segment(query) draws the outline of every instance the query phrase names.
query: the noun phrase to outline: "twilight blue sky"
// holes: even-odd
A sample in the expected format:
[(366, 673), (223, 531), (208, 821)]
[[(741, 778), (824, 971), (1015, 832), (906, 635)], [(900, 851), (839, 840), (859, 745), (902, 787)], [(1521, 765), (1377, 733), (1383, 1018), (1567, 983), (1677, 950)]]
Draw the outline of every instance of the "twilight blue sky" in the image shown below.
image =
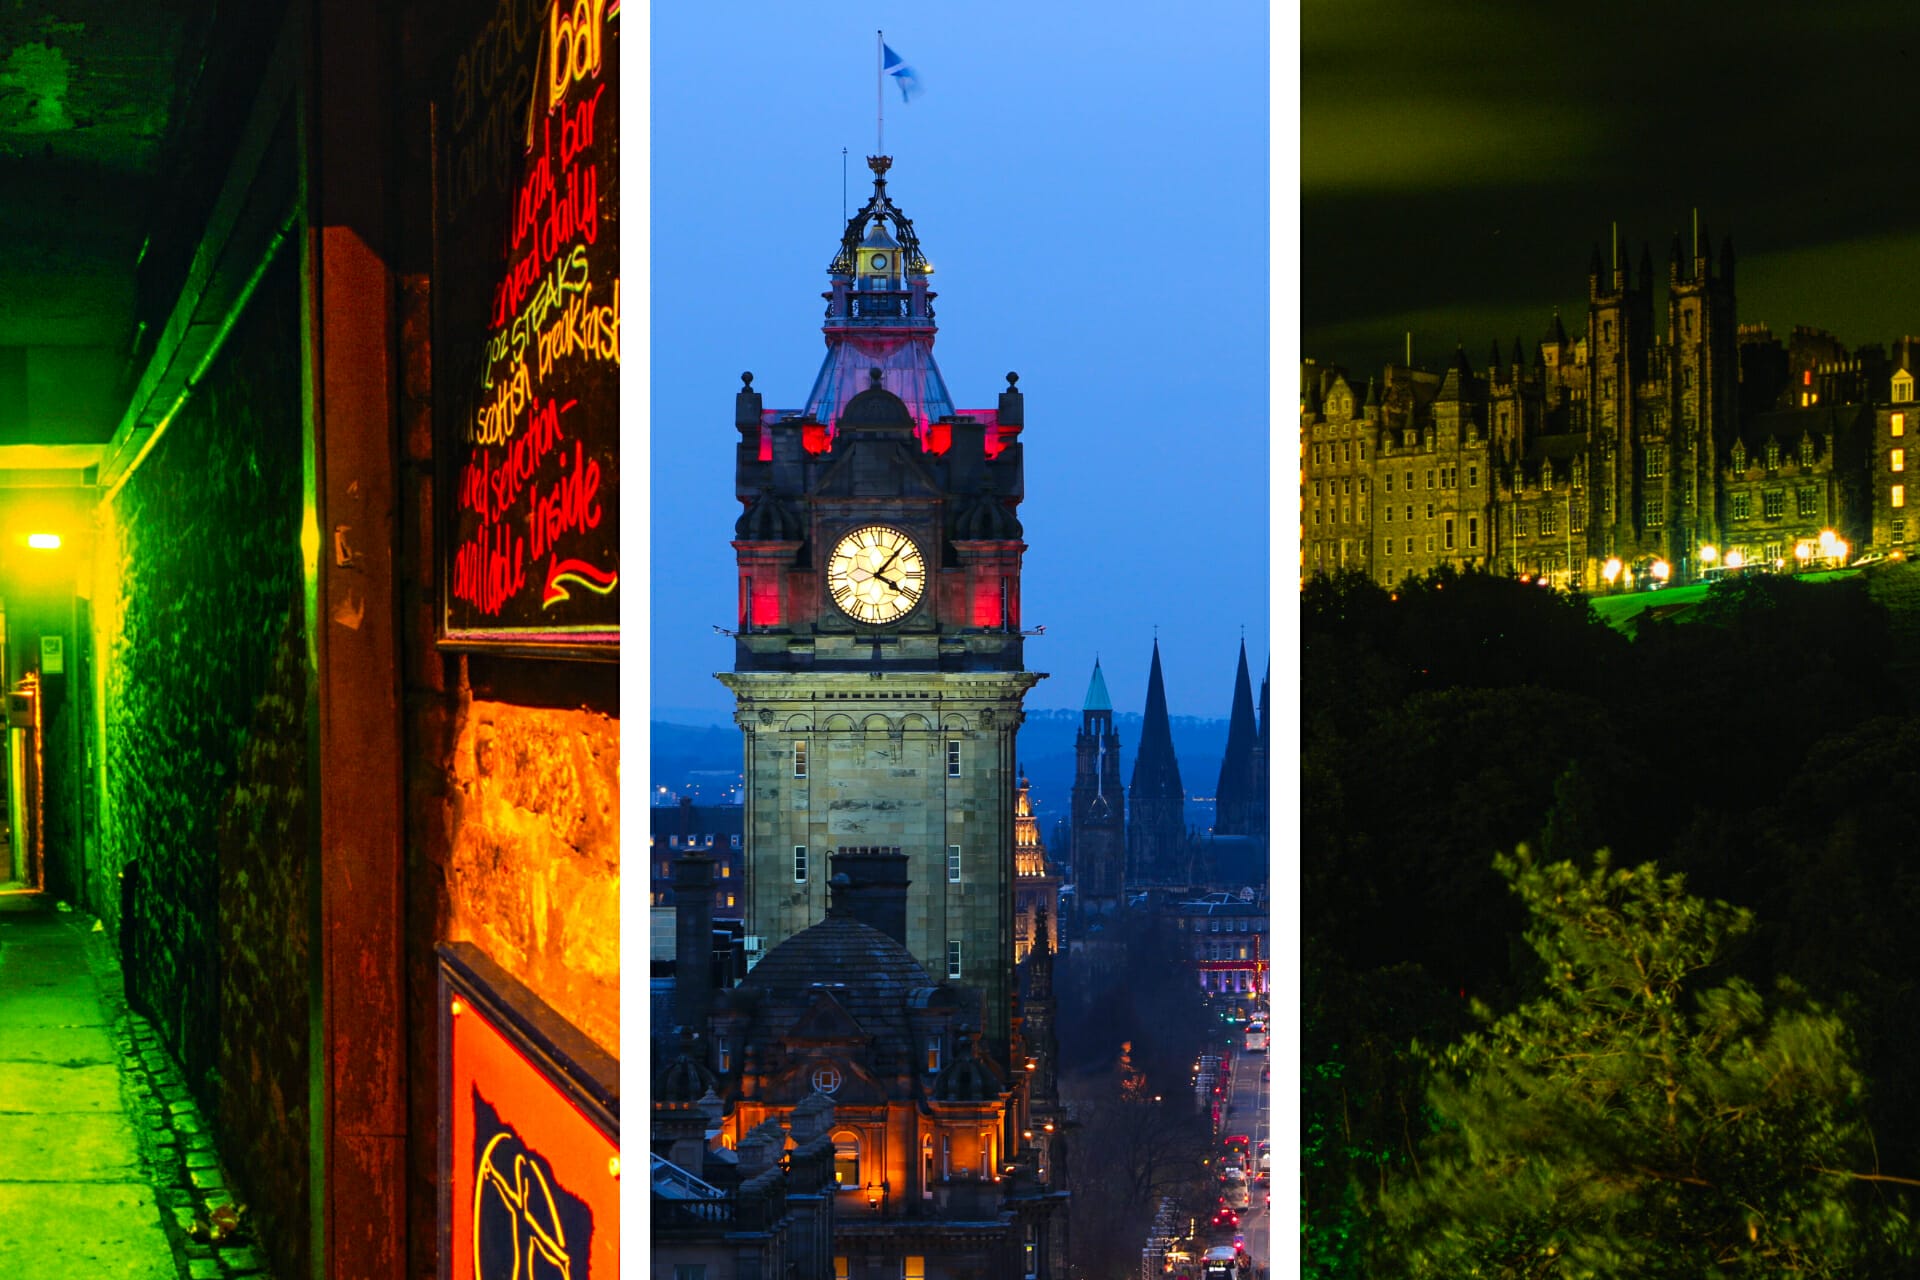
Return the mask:
[(842, 227), (841, 147), (847, 148), (846, 210), (857, 210), (872, 190), (863, 158), (875, 149), (875, 28), (918, 73), (924, 90), (908, 105), (887, 85), (888, 193), (912, 221), (936, 273), (939, 364), (958, 407), (992, 407), (1010, 369), (1026, 395), (1025, 622), (1047, 628), (1027, 645), (1028, 668), (1053, 674), (1028, 697), (1031, 708), (1078, 707), (1097, 650), (1118, 709), (1139, 711), (1156, 623), (1173, 714), (1226, 716), (1242, 625), (1256, 682), (1269, 654), (1268, 7), (1244, 0), (1194, 10), (1143, 2), (1089, 7), (992, 2), (930, 5), (654, 5), (651, 18), (651, 695), (654, 719), (724, 718), (731, 700), (711, 674), (728, 667), (734, 601), (733, 396), (749, 369), (768, 409), (802, 407), (823, 355), (821, 291)]

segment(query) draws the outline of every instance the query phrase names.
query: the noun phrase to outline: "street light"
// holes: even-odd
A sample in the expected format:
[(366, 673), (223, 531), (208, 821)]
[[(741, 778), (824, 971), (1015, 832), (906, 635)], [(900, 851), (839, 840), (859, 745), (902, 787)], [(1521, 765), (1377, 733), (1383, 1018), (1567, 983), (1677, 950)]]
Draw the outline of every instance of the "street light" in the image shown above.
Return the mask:
[(1651, 566), (1651, 574), (1658, 581), (1663, 583), (1669, 580), (1671, 573), (1671, 565), (1663, 559), (1656, 559)]
[(1728, 569), (1735, 570), (1742, 568), (1745, 563), (1744, 555), (1738, 548), (1727, 552), (1725, 559), (1725, 564)]
[(1621, 575), (1623, 568), (1622, 561), (1616, 557), (1608, 559), (1604, 564), (1602, 570), (1604, 580), (1611, 586)]

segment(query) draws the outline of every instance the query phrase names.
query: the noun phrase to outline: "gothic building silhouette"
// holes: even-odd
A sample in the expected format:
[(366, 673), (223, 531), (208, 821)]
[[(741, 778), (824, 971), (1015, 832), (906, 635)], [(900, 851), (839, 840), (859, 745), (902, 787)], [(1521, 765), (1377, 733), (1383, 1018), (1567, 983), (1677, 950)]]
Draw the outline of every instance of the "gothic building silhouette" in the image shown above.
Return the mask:
[(1717, 263), (1704, 227), (1687, 250), (1677, 234), (1668, 254), (1663, 315), (1656, 322), (1653, 257), (1644, 244), (1633, 272), (1616, 245), (1610, 262), (1592, 250), (1584, 331), (1571, 338), (1557, 312), (1540, 340), (1493, 347), (1479, 372), (1461, 347), (1441, 373), (1394, 364), (1364, 378), (1308, 360), (1302, 372), (1302, 578), (1354, 569), (1387, 586), (1442, 566), (1477, 567), (1589, 590), (1661, 574), (1683, 582), (1737, 563), (1785, 568), (1829, 554), (1836, 533), (1853, 550), (1905, 542), (1904, 408), (1912, 400), (1913, 339), (1901, 339), (1892, 362), (1878, 345), (1849, 352), (1828, 334), (1798, 328), (1785, 351), (1764, 325), (1739, 325), (1735, 305), (1736, 260), (1731, 238), (1722, 241)]
[(1219, 776), (1215, 822), (1207, 832), (1186, 825), (1186, 798), (1173, 742), (1160, 653), (1156, 640), (1151, 661), (1141, 739), (1128, 790), (1120, 790), (1122, 747), (1114, 726), (1111, 700), (1101, 665), (1096, 661), (1082, 712), (1082, 725), (1076, 740), (1076, 774), (1070, 800), (1067, 840), (1077, 915), (1083, 923), (1122, 908), (1130, 896), (1151, 889), (1186, 889), (1207, 885), (1224, 873), (1236, 886), (1264, 881), (1269, 828), (1267, 682), (1263, 680), (1257, 720), (1243, 641), (1240, 647), (1227, 743)]

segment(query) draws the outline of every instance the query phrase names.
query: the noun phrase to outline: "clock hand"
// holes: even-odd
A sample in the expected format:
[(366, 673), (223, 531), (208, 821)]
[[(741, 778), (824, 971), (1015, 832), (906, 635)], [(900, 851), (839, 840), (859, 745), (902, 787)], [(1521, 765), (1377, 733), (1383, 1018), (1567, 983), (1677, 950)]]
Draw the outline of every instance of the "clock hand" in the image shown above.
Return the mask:
[(892, 554), (875, 571), (875, 576), (880, 576), (899, 556), (905, 548), (905, 543), (895, 547)]

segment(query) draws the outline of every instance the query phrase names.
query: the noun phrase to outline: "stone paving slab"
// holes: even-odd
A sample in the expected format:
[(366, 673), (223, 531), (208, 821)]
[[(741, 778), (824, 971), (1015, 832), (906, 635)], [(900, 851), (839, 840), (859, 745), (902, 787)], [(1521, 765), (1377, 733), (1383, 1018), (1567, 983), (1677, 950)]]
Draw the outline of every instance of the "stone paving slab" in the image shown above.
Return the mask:
[[(12, 994), (0, 1002), (0, 1053), (6, 1053), (6, 1046), (18, 1035), (29, 1034), (33, 1029), (86, 1027), (106, 1028), (110, 1023), (96, 1003), (86, 1008), (78, 1007), (73, 994), (56, 990), (30, 989)], [(80, 979), (90, 984), (91, 980), (82, 967)], [(0, 967), (0, 981), (5, 981), (5, 967)], [(82, 963), (76, 953), (75, 966)]]
[(0, 1118), (7, 1139), (0, 1143), (0, 1185), (11, 1182), (131, 1182), (144, 1178), (135, 1134), (124, 1113), (106, 1114), (12, 1115)]
[(0, 1222), (7, 1224), (0, 1236), (0, 1274), (24, 1277), (85, 1277), (89, 1280), (177, 1280), (179, 1273), (160, 1226), (159, 1211), (150, 1188), (143, 1184), (0, 1183)]
[(40, 1026), (26, 1029), (10, 1028), (0, 1032), (0, 1060), (50, 1062), (84, 1061), (92, 1064), (113, 1065), (120, 1062), (121, 1056), (107, 1027), (103, 1025), (82, 1025), (78, 1026)]
[(119, 1067), (109, 1064), (73, 1066), (57, 1063), (8, 1061), (0, 1056), (0, 1115), (91, 1112), (122, 1113)]

